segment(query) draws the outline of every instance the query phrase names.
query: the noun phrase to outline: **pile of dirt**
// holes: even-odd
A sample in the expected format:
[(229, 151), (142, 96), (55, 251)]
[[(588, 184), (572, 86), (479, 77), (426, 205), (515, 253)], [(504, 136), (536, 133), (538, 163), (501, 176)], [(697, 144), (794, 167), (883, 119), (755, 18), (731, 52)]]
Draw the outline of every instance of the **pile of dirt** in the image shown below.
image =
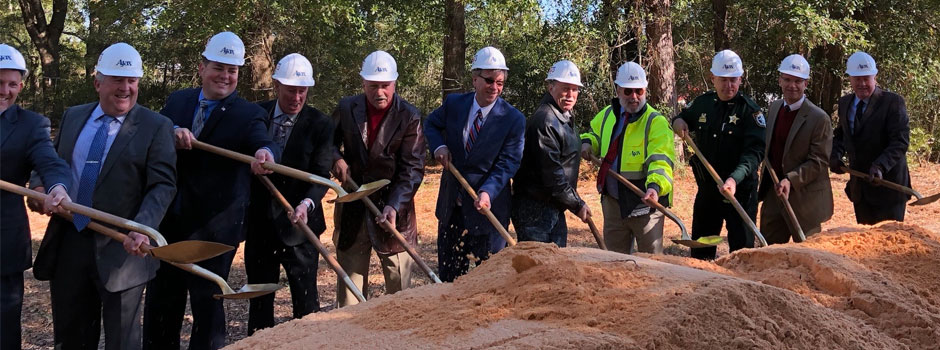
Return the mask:
[(782, 348), (807, 349), (937, 349), (940, 332), (940, 236), (914, 226), (891, 224), (867, 230), (844, 232), (831, 231), (811, 237), (809, 242), (740, 251), (709, 263), (675, 256), (630, 256), (587, 248), (559, 249), (552, 245), (525, 242), (496, 255), (452, 284), (429, 285), (327, 313), (315, 314), (262, 331), (228, 347), (232, 349), (304, 349), (316, 346), (381, 349), (404, 348), (645, 348), (668, 349), (703, 348), (753, 349)]

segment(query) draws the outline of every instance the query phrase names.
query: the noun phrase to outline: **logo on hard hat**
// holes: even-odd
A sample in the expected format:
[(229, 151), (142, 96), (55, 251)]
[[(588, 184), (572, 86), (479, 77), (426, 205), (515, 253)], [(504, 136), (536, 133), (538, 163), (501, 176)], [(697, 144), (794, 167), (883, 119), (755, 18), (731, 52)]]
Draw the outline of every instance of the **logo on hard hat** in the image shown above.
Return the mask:
[(132, 62), (128, 60), (127, 61), (125, 60), (119, 59), (115, 66), (124, 67), (126, 67), (133, 66)]
[(0, 56), (0, 61), (9, 60), (13, 60), (11, 56), (9, 55), (2, 55), (4, 56)]
[(732, 63), (732, 65), (726, 64), (722, 66), (724, 67), (722, 68), (730, 70), (732, 69), (735, 69), (735, 67)]
[(629, 76), (629, 80), (633, 81), (634, 80), (639, 80), (639, 77), (635, 76), (631, 76), (633, 75)]
[(388, 72), (388, 68), (384, 67), (376, 67), (376, 72)]
[(552, 66), (549, 71), (549, 74), (553, 73), (556, 69), (554, 66)]
[(495, 63), (498, 62), (497, 58), (494, 56), (493, 56), (490, 58), (491, 62)]
[(301, 77), (305, 77), (306, 75), (306, 73), (301, 71), (295, 71), (295, 76)]
[(226, 47), (223, 47), (220, 51), (222, 54), (227, 55), (234, 55), (235, 53), (235, 51)]
[(571, 71), (568, 72), (568, 73), (570, 77), (575, 77), (578, 75), (575, 72)]
[(793, 64), (791, 64), (791, 69), (796, 70), (801, 70), (802, 68), (803, 67)]
[(858, 67), (860, 70), (869, 69), (869, 66), (866, 64), (859, 64), (859, 67)]

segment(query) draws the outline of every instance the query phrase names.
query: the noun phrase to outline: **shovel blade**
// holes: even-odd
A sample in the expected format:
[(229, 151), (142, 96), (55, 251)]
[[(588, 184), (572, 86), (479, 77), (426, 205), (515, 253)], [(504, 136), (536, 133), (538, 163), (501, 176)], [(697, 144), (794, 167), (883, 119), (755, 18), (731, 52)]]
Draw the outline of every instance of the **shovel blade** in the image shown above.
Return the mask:
[(186, 264), (194, 263), (206, 260), (221, 255), (234, 249), (234, 247), (215, 242), (199, 241), (191, 240), (193, 241), (184, 241), (178, 242), (164, 246), (152, 248), (151, 253), (157, 258), (165, 261)]
[(674, 243), (692, 248), (700, 248), (715, 247), (723, 241), (720, 236), (708, 236), (702, 237), (696, 240), (688, 239), (674, 239), (672, 240)]
[(333, 201), (343, 203), (359, 200), (377, 191), (390, 183), (390, 180), (384, 179), (365, 184), (359, 187), (356, 191), (337, 198)]
[(230, 299), (248, 299), (257, 297), (272, 293), (281, 288), (280, 284), (247, 284), (237, 291), (229, 294), (218, 294), (214, 295), (215, 298)]
[(923, 197), (918, 199), (910, 204), (910, 205), (915, 206), (917, 206), (929, 204), (934, 202), (940, 199), (940, 193), (938, 193), (927, 197)]

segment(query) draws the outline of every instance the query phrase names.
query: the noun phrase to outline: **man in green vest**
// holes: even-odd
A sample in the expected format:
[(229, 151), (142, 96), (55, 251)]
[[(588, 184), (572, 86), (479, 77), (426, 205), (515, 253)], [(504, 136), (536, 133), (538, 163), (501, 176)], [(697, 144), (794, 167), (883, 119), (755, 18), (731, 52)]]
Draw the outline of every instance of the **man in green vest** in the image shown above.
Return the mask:
[[(733, 51), (725, 50), (716, 54), (712, 61), (711, 79), (715, 89), (698, 97), (674, 118), (673, 129), (681, 136), (691, 134), (694, 141), (721, 178), (725, 180), (721, 188), (732, 194), (746, 211), (751, 220), (756, 220), (757, 204), (758, 167), (763, 157), (765, 146), (765, 118), (755, 101), (739, 92), (743, 70), (741, 58)], [(696, 157), (689, 160), (698, 188), (693, 209), (692, 239), (720, 234), (723, 222), (727, 225), (729, 249), (733, 251), (754, 246), (754, 237), (747, 229), (742, 219), (730, 203), (723, 196), (702, 163)], [(715, 259), (716, 247), (691, 249), (691, 256), (700, 259)]]
[[(647, 104), (646, 88), (648, 84), (644, 70), (637, 63), (628, 62), (619, 67), (615, 81), (617, 96), (591, 120), (589, 131), (581, 135), (583, 158), (601, 157), (602, 163), (597, 179), (597, 189), (602, 194), (601, 201), (604, 218), (604, 241), (610, 250), (628, 254), (636, 250), (647, 253), (661, 254), (663, 249), (662, 243), (664, 214), (650, 207), (650, 203), (658, 202), (665, 206), (671, 206), (675, 157), (673, 142), (674, 136), (667, 118)], [(639, 188), (646, 190), (641, 198), (608, 173), (608, 169), (614, 169)]]

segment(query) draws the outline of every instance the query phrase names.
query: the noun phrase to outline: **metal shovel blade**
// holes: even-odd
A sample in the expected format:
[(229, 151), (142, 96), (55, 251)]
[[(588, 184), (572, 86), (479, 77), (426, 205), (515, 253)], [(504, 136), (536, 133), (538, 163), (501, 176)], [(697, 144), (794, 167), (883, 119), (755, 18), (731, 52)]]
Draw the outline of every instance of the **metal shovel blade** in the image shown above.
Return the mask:
[(281, 288), (280, 284), (247, 284), (237, 291), (227, 294), (218, 294), (214, 295), (215, 298), (232, 299), (248, 299), (257, 297), (272, 293)]
[(391, 180), (385, 179), (380, 180), (365, 184), (361, 186), (354, 192), (343, 195), (339, 197), (333, 201), (341, 203), (351, 202), (362, 199), (362, 198), (367, 196), (389, 184)]
[(674, 243), (692, 248), (700, 248), (715, 247), (723, 241), (720, 236), (707, 236), (698, 238), (697, 240), (687, 239), (671, 239)]
[(925, 197), (918, 198), (916, 201), (910, 203), (910, 205), (915, 206), (924, 205), (932, 203), (938, 200), (940, 200), (940, 193), (938, 193), (933, 195)]
[(194, 263), (202, 261), (221, 255), (234, 249), (234, 247), (219, 243), (203, 241), (182, 241), (159, 247), (155, 247), (150, 250), (153, 256), (162, 260), (184, 264)]

